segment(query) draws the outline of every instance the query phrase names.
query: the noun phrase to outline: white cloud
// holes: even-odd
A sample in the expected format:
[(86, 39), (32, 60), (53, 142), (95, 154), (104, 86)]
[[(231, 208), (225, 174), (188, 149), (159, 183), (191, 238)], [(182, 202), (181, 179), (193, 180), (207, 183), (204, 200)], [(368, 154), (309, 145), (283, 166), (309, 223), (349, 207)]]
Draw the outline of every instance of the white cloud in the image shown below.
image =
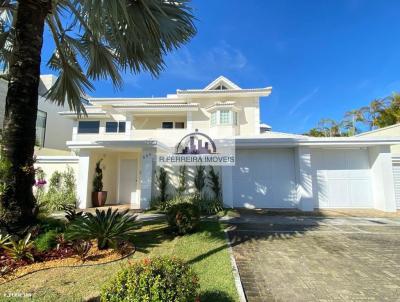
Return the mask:
[(310, 100), (318, 93), (319, 89), (319, 87), (316, 87), (310, 92), (306, 95), (299, 99), (295, 105), (293, 106), (289, 112), (289, 116), (291, 116), (304, 104)]

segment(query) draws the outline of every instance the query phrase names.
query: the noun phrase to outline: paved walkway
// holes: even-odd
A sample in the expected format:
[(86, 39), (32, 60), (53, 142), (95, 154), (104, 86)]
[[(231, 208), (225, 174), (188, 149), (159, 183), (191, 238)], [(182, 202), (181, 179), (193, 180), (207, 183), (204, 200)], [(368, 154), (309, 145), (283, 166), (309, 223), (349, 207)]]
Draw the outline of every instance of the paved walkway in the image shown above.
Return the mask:
[(337, 218), (291, 217), (248, 215), (241, 215), (240, 218), (231, 219), (232, 226), (229, 235), (248, 302), (262, 301), (400, 301), (400, 218), (381, 218), (343, 217)]

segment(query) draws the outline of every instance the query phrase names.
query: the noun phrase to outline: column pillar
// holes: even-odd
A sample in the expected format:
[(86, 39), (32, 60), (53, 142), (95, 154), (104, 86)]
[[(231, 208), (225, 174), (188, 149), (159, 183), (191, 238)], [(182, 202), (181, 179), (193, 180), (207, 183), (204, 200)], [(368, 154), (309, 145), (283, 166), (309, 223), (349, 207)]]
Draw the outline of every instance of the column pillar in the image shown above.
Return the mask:
[(91, 206), (90, 193), (90, 189), (91, 185), (89, 181), (90, 157), (90, 151), (86, 150), (79, 150), (79, 171), (77, 185), (77, 198), (78, 196), (77, 207), (80, 209), (85, 209)]
[(390, 151), (390, 146), (385, 145), (381, 146), (368, 147), (368, 149), (370, 164), (372, 185), (374, 204), (374, 208), (380, 210), (388, 212), (396, 212), (396, 205), (394, 189), (394, 184), (391, 152)]
[(298, 208), (303, 211), (313, 211), (315, 203), (313, 191), (313, 180), (312, 176), (311, 159), (311, 152), (309, 147), (297, 147), (295, 150), (295, 159), (297, 196)]
[(150, 207), (150, 203), (152, 196), (153, 181), (155, 162), (154, 164), (155, 151), (151, 149), (144, 149), (141, 156), (140, 187), (141, 187), (140, 194), (140, 209), (146, 209)]
[(233, 189), (232, 174), (233, 167), (231, 166), (222, 166), (221, 168), (222, 176), (221, 181), (222, 179), (222, 197), (224, 206), (233, 208), (234, 207), (233, 196)]

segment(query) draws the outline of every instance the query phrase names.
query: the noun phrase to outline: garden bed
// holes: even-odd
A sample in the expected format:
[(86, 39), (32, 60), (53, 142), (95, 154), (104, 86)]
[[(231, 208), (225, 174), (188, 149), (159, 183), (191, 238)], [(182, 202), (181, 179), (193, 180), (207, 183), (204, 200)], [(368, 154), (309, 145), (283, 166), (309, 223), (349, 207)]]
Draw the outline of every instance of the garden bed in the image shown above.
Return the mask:
[[(0, 296), (8, 297), (15, 293), (29, 293), (34, 301), (80, 301), (98, 297), (102, 286), (118, 271), (134, 260), (157, 256), (170, 256), (179, 257), (192, 266), (200, 279), (200, 302), (214, 301), (231, 302), (238, 301), (225, 235), (221, 226), (218, 222), (214, 221), (201, 222), (198, 232), (189, 235), (174, 237), (168, 230), (167, 224), (159, 221), (144, 222), (143, 228), (135, 232), (133, 241), (137, 250), (134, 254), (120, 261), (90, 266), (60, 267), (36, 272), (0, 285)], [(19, 299), (8, 299), (13, 302)]]
[(98, 249), (96, 241), (92, 240), (92, 246), (86, 256), (84, 261), (70, 250), (66, 249), (61, 253), (53, 253), (57, 256), (53, 256), (50, 254), (35, 255), (36, 262), (30, 263), (25, 261), (17, 263), (15, 269), (9, 273), (0, 277), (0, 284), (19, 278), (25, 275), (33, 273), (37, 271), (44, 270), (51, 268), (62, 267), (67, 267), (86, 266), (104, 264), (120, 260), (132, 255), (135, 251), (133, 246), (123, 255), (116, 250), (111, 249), (101, 250)]

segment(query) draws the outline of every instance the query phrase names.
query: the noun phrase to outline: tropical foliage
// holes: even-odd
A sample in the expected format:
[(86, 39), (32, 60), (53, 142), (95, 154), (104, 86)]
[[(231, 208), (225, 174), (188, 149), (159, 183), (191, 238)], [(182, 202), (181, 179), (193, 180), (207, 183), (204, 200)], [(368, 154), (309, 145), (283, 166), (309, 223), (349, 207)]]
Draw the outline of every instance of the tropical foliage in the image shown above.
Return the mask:
[(9, 244), (3, 246), (4, 250), (5, 249), (8, 256), (17, 261), (21, 260), (26, 259), (33, 261), (34, 260), (33, 256), (31, 252), (34, 246), (34, 242), (30, 240), (31, 236), (31, 233), (28, 233), (25, 237), (19, 240), (17, 240), (9, 239)]
[(200, 288), (198, 276), (194, 272), (184, 261), (175, 258), (161, 257), (150, 259), (147, 258), (133, 263), (120, 271), (104, 285), (101, 295), (101, 301), (107, 301), (111, 302), (124, 301), (140, 302), (144, 301), (173, 302), (195, 302), (198, 297), (198, 293)]
[(375, 99), (368, 105), (355, 110), (351, 110), (345, 113), (343, 119), (340, 121), (336, 121), (332, 119), (321, 119), (318, 123), (317, 127), (311, 129), (305, 134), (310, 136), (321, 137), (350, 136), (360, 133), (365, 129), (371, 130), (388, 126), (398, 123), (400, 123), (400, 94), (394, 92), (392, 95), (381, 99)]
[(137, 226), (135, 221), (136, 217), (128, 214), (128, 210), (121, 212), (117, 210), (112, 211), (110, 207), (106, 212), (105, 210), (99, 211), (97, 208), (95, 214), (87, 213), (84, 215), (73, 220), (68, 227), (66, 231), (66, 239), (71, 240), (89, 240), (96, 239), (98, 244), (98, 249), (106, 249), (110, 247), (115, 247), (121, 241), (128, 240)]
[[(123, 83), (122, 72), (138, 73), (144, 70), (157, 77), (165, 66), (164, 55), (189, 41), (196, 33), (190, 8), (187, 0), (166, 1), (152, 0), (124, 0), (114, 1), (92, 0), (47, 0), (33, 1), (2, 0), (0, 4), (0, 63), (5, 73), (3, 77), (9, 81), (5, 113), (4, 131), (6, 158), (11, 164), (7, 174), (7, 186), (0, 200), (2, 207), (1, 219), (5, 224), (17, 223), (23, 225), (33, 223), (36, 213), (32, 185), (34, 181), (33, 155), (35, 142), (35, 126), (37, 114), (40, 67), (43, 62), (59, 76), (47, 95), (48, 99), (59, 104), (68, 103), (69, 107), (80, 114), (85, 112), (81, 100), (83, 95), (94, 88), (92, 81), (109, 78), (118, 89)], [(52, 40), (50, 44), (56, 46), (48, 58), (42, 56), (43, 38), (45, 34)]]

